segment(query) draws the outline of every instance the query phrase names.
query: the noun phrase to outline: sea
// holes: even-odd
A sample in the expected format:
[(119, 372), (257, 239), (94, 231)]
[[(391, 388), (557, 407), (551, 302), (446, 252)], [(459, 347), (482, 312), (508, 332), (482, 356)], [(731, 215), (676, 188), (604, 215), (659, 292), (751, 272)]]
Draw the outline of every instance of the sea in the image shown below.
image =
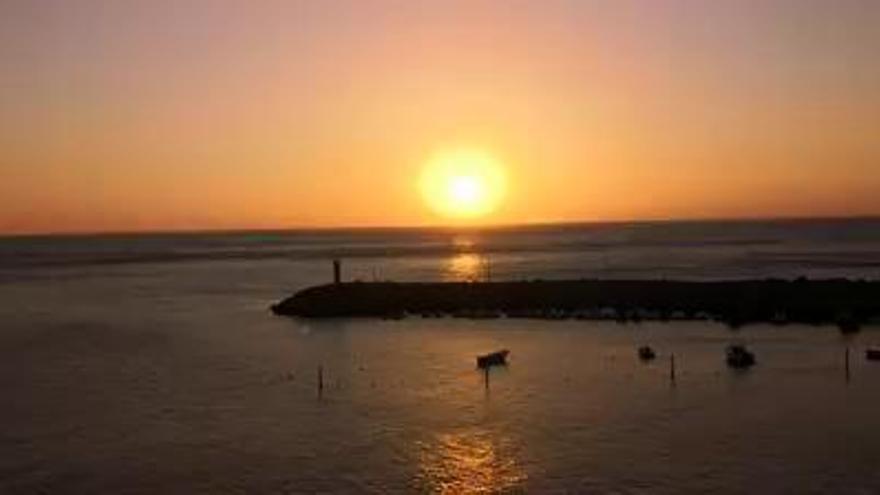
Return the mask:
[[(619, 323), (609, 321), (441, 318), (300, 320), (272, 315), (268, 306), (298, 290), (332, 280), (332, 260), (340, 259), (344, 280), (467, 281), (579, 278), (717, 280), (761, 278), (823, 278), (880, 279), (880, 219), (617, 223), (488, 228), (313, 230), (5, 237), (0, 246), (0, 493), (154, 494), (175, 493), (880, 493), (880, 363), (865, 360), (865, 349), (880, 344), (880, 327), (871, 324), (855, 335), (843, 335), (834, 327), (754, 325), (735, 330), (710, 321)], [(723, 358), (726, 345), (747, 344), (758, 363), (746, 372), (727, 369)], [(475, 368), (475, 355), (509, 348), (509, 364), (484, 374)], [(650, 344), (659, 356), (647, 364), (638, 360), (636, 348)]]

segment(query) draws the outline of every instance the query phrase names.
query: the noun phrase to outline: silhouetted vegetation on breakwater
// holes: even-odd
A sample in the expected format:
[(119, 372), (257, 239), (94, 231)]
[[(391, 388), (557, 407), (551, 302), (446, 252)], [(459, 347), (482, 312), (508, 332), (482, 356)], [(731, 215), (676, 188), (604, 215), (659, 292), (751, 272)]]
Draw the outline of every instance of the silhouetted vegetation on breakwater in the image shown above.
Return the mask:
[(355, 282), (324, 285), (308, 288), (271, 307), (276, 314), (313, 318), (340, 317), (375, 317), (396, 318), (408, 315), (428, 317), (453, 316), (470, 318), (517, 317), (552, 319), (576, 318), (585, 319), (614, 319), (623, 321), (689, 319), (715, 319), (733, 326), (761, 322), (783, 323), (836, 324), (844, 331), (856, 330), (863, 324), (880, 318), (880, 281), (822, 280), (799, 279), (794, 281), (770, 280), (695, 282), (653, 280), (588, 280), (469, 283), (425, 283)]

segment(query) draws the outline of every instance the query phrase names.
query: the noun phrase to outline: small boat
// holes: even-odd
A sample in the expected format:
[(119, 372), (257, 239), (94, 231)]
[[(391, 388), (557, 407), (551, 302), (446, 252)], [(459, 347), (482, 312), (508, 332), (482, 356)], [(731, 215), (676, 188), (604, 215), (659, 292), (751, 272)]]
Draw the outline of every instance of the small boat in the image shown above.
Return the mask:
[(507, 349), (483, 355), (477, 356), (477, 366), (480, 368), (487, 368), (492, 366), (505, 365), (507, 364), (506, 360), (509, 353)]
[(866, 359), (869, 360), (875, 361), (876, 360), (880, 360), (880, 347), (874, 347), (866, 349), (865, 353), (866, 355)]
[(850, 316), (838, 317), (837, 324), (839, 329), (841, 333), (845, 334), (849, 334), (858, 332), (861, 328), (859, 322), (854, 318)]
[(644, 361), (648, 361), (652, 360), (656, 358), (656, 354), (654, 350), (649, 346), (642, 346), (638, 348), (638, 356), (640, 360)]
[(381, 317), (385, 320), (402, 320), (406, 318), (407, 316), (406, 312), (402, 311), (397, 311), (399, 312), (390, 312), (386, 314)]
[(729, 366), (735, 368), (746, 368), (755, 364), (755, 359), (754, 354), (746, 349), (745, 346), (739, 345), (729, 345), (726, 350), (726, 361)]

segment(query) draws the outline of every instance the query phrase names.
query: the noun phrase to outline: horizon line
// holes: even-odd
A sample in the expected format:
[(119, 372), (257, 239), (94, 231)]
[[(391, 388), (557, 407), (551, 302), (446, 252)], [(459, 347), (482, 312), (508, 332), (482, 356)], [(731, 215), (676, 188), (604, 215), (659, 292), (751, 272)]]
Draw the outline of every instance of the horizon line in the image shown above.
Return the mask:
[(437, 231), (460, 230), (464, 231), (487, 230), (512, 230), (517, 229), (613, 225), (621, 225), (691, 223), (726, 223), (840, 221), (880, 220), (880, 214), (861, 214), (859, 215), (791, 216), (702, 217), (610, 220), (579, 220), (539, 221), (516, 223), (395, 225), (307, 226), (205, 228), (106, 230), (40, 231), (16, 233), (0, 233), (0, 239), (62, 237), (137, 236), (164, 235), (184, 235), (309, 232), (406, 231)]

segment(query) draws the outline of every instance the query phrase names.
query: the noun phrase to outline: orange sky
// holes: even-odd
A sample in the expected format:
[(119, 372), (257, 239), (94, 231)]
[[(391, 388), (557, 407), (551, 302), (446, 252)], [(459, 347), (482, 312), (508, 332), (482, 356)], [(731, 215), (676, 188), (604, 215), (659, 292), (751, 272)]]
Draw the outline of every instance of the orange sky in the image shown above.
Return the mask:
[(521, 1), (195, 1), (187, 2), (10, 0), (0, 5), (0, 196), (0, 233), (36, 232), (437, 224), (447, 222), (425, 206), (416, 183), (425, 161), (436, 151), (463, 146), (489, 150), (508, 167), (508, 192), (504, 204), (483, 223), (676, 218), (880, 215), (880, 2), (867, 1)]

